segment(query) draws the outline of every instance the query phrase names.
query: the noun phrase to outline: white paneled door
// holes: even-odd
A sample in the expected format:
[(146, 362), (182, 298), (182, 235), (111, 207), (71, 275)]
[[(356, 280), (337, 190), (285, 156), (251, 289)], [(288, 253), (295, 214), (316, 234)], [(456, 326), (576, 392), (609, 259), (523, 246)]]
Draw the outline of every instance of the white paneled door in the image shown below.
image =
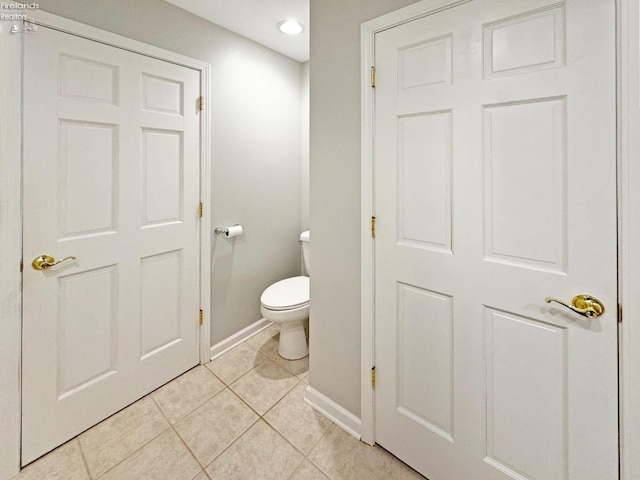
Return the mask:
[[(110, 415), (198, 363), (199, 359), (199, 115), (197, 104), (200, 88), (199, 72), (39, 26), (38, 32), (25, 36), (24, 83), (24, 243), (22, 464), (29, 462)], [(45, 261), (59, 264), (39, 271), (30, 262), (41, 255), (53, 256)]]
[[(376, 441), (433, 480), (613, 480), (618, 478), (616, 191), (615, 1), (600, 0), (474, 0), (384, 31), (375, 35), (375, 205), (377, 221), (375, 260)], [(605, 313), (581, 315), (545, 297), (555, 297), (569, 303), (578, 293), (594, 296), (604, 304)]]

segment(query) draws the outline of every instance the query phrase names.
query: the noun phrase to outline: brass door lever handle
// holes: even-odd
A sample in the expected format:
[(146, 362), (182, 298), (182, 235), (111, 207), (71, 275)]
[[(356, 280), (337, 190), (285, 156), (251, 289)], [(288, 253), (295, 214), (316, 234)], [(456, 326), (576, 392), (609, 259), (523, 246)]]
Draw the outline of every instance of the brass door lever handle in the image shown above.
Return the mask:
[(69, 256), (57, 261), (50, 255), (45, 254), (35, 258), (32, 262), (33, 268), (37, 270), (45, 270), (61, 263), (68, 260), (74, 260), (77, 258), (74, 256)]
[(570, 305), (559, 299), (552, 297), (546, 297), (544, 301), (548, 303), (552, 302), (556, 302), (583, 316), (590, 318), (595, 318), (601, 315), (605, 310), (603, 303), (593, 296), (584, 294), (579, 294), (573, 298)]

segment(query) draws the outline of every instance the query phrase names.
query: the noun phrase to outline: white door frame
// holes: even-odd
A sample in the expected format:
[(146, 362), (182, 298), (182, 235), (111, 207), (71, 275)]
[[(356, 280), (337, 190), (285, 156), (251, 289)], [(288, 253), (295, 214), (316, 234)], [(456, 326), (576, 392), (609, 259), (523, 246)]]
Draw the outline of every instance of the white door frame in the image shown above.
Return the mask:
[[(2, 21), (0, 25), (0, 130), (0, 312), (0, 421), (4, 431), (0, 437), (0, 480), (7, 479), (18, 473), (20, 465), (21, 395), (20, 373), (21, 355), (21, 323), (22, 276), (20, 269), (22, 254), (22, 155), (21, 151), (22, 119), (21, 95), (22, 91), (22, 36), (36, 33), (12, 34), (8, 32), (12, 22)], [(200, 94), (206, 99), (210, 98), (211, 68), (210, 64), (42, 11), (28, 11), (28, 17), (32, 23), (139, 54), (193, 69), (200, 73)], [(200, 196), (204, 213), (200, 225), (200, 307), (206, 315), (210, 312), (211, 260), (211, 222), (209, 213), (211, 206), (211, 152), (210, 108), (201, 110), (200, 135)], [(199, 361), (204, 363), (210, 360), (210, 321), (204, 321), (200, 328)]]
[[(640, 0), (615, 0), (617, 12), (616, 37), (617, 60), (618, 200), (618, 238), (619, 303), (624, 312), (624, 320), (619, 326), (621, 479), (630, 480), (640, 475), (640, 454), (636, 439), (640, 434), (640, 415), (631, 413), (640, 411), (640, 330), (632, 329), (632, 323), (640, 314), (640, 295), (637, 291), (640, 283), (640, 251), (640, 222), (636, 219), (634, 224), (631, 213), (640, 211), (640, 166), (637, 161), (640, 151), (640, 140), (636, 139), (640, 126), (640, 41)], [(472, 0), (424, 0), (361, 24), (361, 412), (360, 439), (369, 444), (375, 444), (375, 398), (371, 383), (371, 369), (375, 366), (374, 277), (375, 242), (371, 235), (371, 218), (375, 216), (374, 189), (373, 127), (374, 123), (374, 90), (371, 86), (371, 70), (375, 57), (375, 34), (393, 27), (433, 13), (465, 3)]]

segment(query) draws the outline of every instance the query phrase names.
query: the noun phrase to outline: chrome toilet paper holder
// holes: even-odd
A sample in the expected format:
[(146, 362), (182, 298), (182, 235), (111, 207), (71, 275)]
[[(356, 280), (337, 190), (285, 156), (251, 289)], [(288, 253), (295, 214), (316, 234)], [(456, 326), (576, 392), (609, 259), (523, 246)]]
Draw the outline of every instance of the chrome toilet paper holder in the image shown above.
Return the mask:
[[(229, 230), (230, 227), (224, 228), (220, 227), (216, 227), (214, 230), (214, 233), (219, 235), (222, 234), (227, 234)], [(240, 224), (236, 224), (232, 226), (240, 226)]]

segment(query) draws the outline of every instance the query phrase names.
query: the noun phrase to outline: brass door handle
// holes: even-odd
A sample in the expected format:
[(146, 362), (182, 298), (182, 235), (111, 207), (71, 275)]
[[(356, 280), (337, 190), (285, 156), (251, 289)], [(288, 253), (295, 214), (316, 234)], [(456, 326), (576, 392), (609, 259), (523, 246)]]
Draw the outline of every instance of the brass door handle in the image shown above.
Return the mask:
[(57, 261), (53, 258), (55, 257), (45, 254), (35, 258), (32, 262), (33, 268), (37, 270), (45, 270), (61, 263), (68, 260), (74, 260), (77, 258), (74, 256), (69, 256)]
[(570, 305), (559, 299), (552, 297), (546, 297), (544, 301), (548, 303), (552, 302), (556, 302), (566, 307), (579, 314), (589, 318), (595, 318), (601, 315), (605, 310), (603, 303), (593, 296), (584, 294), (579, 294), (573, 298)]

